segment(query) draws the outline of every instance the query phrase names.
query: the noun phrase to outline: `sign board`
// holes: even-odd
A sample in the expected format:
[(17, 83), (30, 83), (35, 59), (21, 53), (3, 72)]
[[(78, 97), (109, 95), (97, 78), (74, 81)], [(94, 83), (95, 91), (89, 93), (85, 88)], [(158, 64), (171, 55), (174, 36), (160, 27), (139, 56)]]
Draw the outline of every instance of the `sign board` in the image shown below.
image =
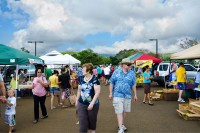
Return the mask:
[(149, 65), (150, 68), (152, 68), (153, 61), (151, 60), (136, 60), (136, 65), (137, 69), (138, 67), (142, 68), (146, 66), (147, 65)]
[(42, 60), (34, 59), (29, 59), (30, 64), (43, 64), (43, 61)]
[(11, 64), (12, 63), (15, 63), (15, 59), (10, 59)]

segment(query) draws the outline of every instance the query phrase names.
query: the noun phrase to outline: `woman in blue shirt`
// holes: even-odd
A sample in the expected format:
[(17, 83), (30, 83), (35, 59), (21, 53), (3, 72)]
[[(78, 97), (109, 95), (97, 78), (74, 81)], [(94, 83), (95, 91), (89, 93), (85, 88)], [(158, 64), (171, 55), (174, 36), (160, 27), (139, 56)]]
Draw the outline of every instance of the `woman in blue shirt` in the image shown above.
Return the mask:
[(150, 90), (151, 79), (153, 79), (153, 75), (152, 77), (151, 74), (149, 66), (147, 66), (149, 65), (145, 66), (143, 75), (144, 79), (144, 83), (143, 81), (144, 85), (143, 83), (144, 89), (144, 96), (143, 103), (148, 103), (149, 105), (153, 105), (152, 101), (151, 103), (150, 94), (151, 91)]
[(100, 83), (97, 77), (93, 75), (93, 66), (91, 63), (87, 63), (82, 66), (83, 70), (82, 68), (83, 75), (79, 80), (79, 89), (78, 89), (76, 101), (75, 106), (77, 107), (79, 120), (79, 132), (81, 133), (85, 133), (89, 130), (92, 130), (92, 133), (95, 133), (96, 128), (97, 116), (99, 108), (99, 102), (98, 98), (101, 90)]

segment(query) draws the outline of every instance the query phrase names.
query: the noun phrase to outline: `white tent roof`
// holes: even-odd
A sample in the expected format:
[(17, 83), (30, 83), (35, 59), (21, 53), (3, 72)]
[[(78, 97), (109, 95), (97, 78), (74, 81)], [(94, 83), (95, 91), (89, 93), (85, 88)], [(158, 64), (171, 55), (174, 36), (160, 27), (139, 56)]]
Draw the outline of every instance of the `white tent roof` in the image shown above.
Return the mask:
[(81, 62), (75, 58), (70, 55), (66, 54), (64, 55), (60, 53), (57, 51), (51, 51), (51, 52), (39, 57), (40, 58), (44, 60), (45, 64), (49, 65), (58, 64), (80, 64)]
[(51, 65), (52, 64), (69, 64), (69, 59), (68, 59), (63, 55), (57, 51), (51, 51), (51, 52), (39, 57), (40, 58), (44, 60), (45, 64)]
[(200, 59), (200, 44), (198, 44), (194, 46), (182, 51), (175, 53), (171, 55), (171, 59)]
[(69, 64), (81, 64), (81, 62), (79, 60), (68, 54), (63, 55), (68, 59), (69, 59)]

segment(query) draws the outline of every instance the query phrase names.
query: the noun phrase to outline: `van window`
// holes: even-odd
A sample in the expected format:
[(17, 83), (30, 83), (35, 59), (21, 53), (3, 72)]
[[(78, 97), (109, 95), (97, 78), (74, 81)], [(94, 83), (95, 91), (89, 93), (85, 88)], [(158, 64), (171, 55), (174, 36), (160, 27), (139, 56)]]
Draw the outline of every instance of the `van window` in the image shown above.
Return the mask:
[(168, 69), (168, 64), (163, 64), (159, 66), (159, 71), (167, 71)]

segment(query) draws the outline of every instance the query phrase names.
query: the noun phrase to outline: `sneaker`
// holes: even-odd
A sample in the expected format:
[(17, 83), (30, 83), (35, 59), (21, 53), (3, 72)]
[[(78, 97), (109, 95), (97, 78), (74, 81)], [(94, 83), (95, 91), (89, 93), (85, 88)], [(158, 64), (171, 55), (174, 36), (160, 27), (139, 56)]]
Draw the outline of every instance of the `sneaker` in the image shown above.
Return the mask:
[(123, 125), (122, 124), (122, 129), (125, 131), (127, 131), (127, 128)]
[(184, 99), (180, 98), (176, 101), (181, 102), (183, 103), (184, 101), (185, 103)]
[(47, 114), (46, 116), (42, 116), (41, 119), (45, 119), (49, 116)]
[(39, 121), (36, 119), (34, 121), (33, 119), (33, 124), (35, 124)]
[(124, 133), (124, 132), (123, 128), (119, 128), (121, 129), (118, 129), (118, 133)]

